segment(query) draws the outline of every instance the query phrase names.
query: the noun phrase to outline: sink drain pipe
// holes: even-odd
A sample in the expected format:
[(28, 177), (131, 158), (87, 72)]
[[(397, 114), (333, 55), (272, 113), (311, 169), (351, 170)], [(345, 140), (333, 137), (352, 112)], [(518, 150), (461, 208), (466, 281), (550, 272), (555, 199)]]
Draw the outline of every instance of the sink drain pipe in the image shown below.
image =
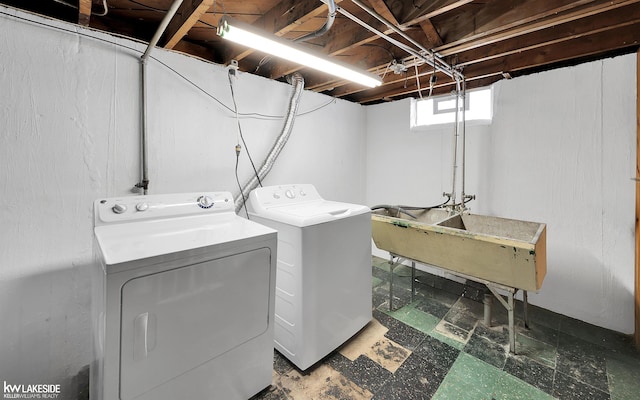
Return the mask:
[(143, 194), (147, 195), (149, 183), (148, 172), (147, 118), (147, 103), (146, 64), (152, 50), (156, 45), (164, 32), (169, 23), (184, 0), (175, 0), (165, 15), (158, 28), (148, 45), (146, 50), (142, 56), (140, 61), (141, 69), (141, 176), (141, 181), (134, 186), (143, 190)]
[(275, 161), (289, 139), (293, 126), (301, 94), (304, 87), (304, 79), (299, 73), (295, 73), (287, 77), (288, 82), (293, 85), (292, 93), (290, 98), (287, 112), (282, 130), (258, 171), (256, 175), (252, 176), (243, 186), (240, 193), (236, 196), (235, 205), (235, 210), (237, 214), (244, 205), (244, 199), (247, 199), (251, 191), (258, 186), (259, 182), (263, 180), (270, 171)]

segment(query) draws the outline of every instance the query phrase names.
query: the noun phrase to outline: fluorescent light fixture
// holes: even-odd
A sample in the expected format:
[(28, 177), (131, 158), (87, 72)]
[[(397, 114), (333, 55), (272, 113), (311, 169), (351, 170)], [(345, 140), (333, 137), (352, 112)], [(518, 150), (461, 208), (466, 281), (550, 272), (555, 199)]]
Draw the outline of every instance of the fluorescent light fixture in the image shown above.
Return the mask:
[(220, 37), (234, 42), (272, 55), (280, 58), (294, 62), (319, 71), (369, 87), (376, 87), (381, 85), (382, 81), (378, 76), (367, 72), (360, 72), (342, 63), (330, 60), (322, 54), (314, 52), (295, 43), (260, 31), (250, 25), (232, 19), (223, 15), (218, 25), (217, 33)]

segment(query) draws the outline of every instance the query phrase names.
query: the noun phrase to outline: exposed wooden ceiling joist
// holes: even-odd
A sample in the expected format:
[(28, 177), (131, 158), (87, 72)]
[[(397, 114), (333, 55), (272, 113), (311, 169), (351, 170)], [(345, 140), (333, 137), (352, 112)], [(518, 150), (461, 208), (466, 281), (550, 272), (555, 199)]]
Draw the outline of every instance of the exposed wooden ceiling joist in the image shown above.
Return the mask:
[[(448, 63), (462, 69), (470, 88), (502, 79), (503, 75), (516, 76), (554, 67), (638, 50), (640, 38), (640, 0), (358, 0), (427, 49), (432, 49)], [(274, 57), (265, 62), (264, 53), (232, 44), (217, 37), (216, 29), (219, 19), (226, 14), (279, 36), (294, 39), (315, 30), (325, 22), (328, 8), (322, 0), (186, 0), (164, 35), (166, 47), (226, 65), (232, 59), (239, 60), (241, 70), (278, 80), (295, 71), (302, 73), (308, 89), (366, 104), (412, 96), (417, 97), (427, 88), (432, 69), (400, 47), (383, 40), (374, 33), (339, 13), (330, 32), (302, 44), (356, 67), (384, 76), (382, 88), (369, 89), (335, 78), (323, 73), (286, 62)], [(4, 4), (21, 8), (67, 21), (146, 41), (150, 39), (173, 0), (108, 0), (108, 13), (104, 15), (103, 0), (68, 0), (62, 1), (0, 0)], [(418, 49), (350, 0), (337, 1), (339, 7), (392, 38), (412, 48)], [(453, 82), (443, 74), (439, 74), (434, 94), (449, 92)]]
[(85, 26), (89, 26), (92, 9), (92, 0), (78, 0), (78, 24)]
[(198, 21), (203, 14), (213, 5), (214, 0), (186, 0), (180, 6), (176, 14), (167, 27), (164, 35), (165, 39), (164, 47), (168, 49), (173, 49), (176, 45), (189, 31)]

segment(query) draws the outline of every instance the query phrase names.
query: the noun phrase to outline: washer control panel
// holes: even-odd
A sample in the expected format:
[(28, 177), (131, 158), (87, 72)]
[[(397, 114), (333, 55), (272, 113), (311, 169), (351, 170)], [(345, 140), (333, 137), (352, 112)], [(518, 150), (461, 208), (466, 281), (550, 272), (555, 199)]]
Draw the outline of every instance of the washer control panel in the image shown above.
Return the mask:
[(94, 203), (95, 226), (134, 220), (165, 218), (212, 213), (230, 212), (235, 214), (233, 196), (228, 192), (208, 192), (204, 193), (196, 193), (128, 196), (100, 199)]
[(292, 184), (290, 185), (282, 185), (257, 188), (251, 192), (250, 199), (253, 206), (261, 208), (268, 207), (314, 201), (323, 199), (312, 184)]

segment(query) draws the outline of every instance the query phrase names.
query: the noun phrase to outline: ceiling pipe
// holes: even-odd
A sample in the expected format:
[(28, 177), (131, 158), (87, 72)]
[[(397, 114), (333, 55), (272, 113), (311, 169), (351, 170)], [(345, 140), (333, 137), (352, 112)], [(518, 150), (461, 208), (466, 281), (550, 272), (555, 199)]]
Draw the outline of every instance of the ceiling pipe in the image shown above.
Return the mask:
[(156, 45), (173, 17), (184, 0), (175, 0), (165, 15), (158, 28), (148, 45), (140, 60), (141, 68), (141, 107), (142, 111), (141, 116), (141, 173), (142, 177), (140, 182), (134, 186), (143, 189), (143, 194), (147, 195), (149, 186), (148, 169), (147, 122), (147, 103), (146, 64), (152, 50)]
[(453, 75), (460, 73), (438, 56), (435, 53), (432, 49), (428, 49), (408, 35), (398, 27), (370, 8), (358, 0), (350, 0), (356, 5), (401, 36), (415, 46), (421, 51), (430, 55), (432, 59), (431, 66), (435, 63), (441, 64), (441, 67), (450, 72), (449, 76), (453, 78)]
[[(334, 0), (320, 0), (324, 3), (327, 3), (328, 9), (327, 19), (321, 28), (313, 32), (310, 32), (302, 36), (292, 40), (295, 43), (300, 43), (310, 39), (316, 38), (321, 36), (328, 32), (334, 23), (337, 12), (337, 7)], [(255, 72), (257, 72), (260, 67), (270, 60), (272, 56), (267, 55), (260, 61), (257, 67)]]
[(321, 36), (328, 32), (334, 23), (337, 12), (337, 7), (334, 0), (325, 0), (322, 2), (326, 2), (328, 7), (328, 13), (327, 18), (324, 25), (316, 31), (308, 33), (294, 40), (294, 42), (303, 42), (307, 40)]
[[(391, 43), (417, 58), (422, 60), (429, 65), (435, 68), (453, 79), (464, 79), (462, 74), (435, 54), (433, 50), (429, 50), (404, 33), (403, 31), (380, 15), (357, 0), (352, 0), (352, 2), (361, 8), (366, 12), (416, 46), (418, 51), (378, 30), (341, 7), (337, 7), (338, 12), (385, 40)], [(428, 56), (422, 53), (428, 53)]]

